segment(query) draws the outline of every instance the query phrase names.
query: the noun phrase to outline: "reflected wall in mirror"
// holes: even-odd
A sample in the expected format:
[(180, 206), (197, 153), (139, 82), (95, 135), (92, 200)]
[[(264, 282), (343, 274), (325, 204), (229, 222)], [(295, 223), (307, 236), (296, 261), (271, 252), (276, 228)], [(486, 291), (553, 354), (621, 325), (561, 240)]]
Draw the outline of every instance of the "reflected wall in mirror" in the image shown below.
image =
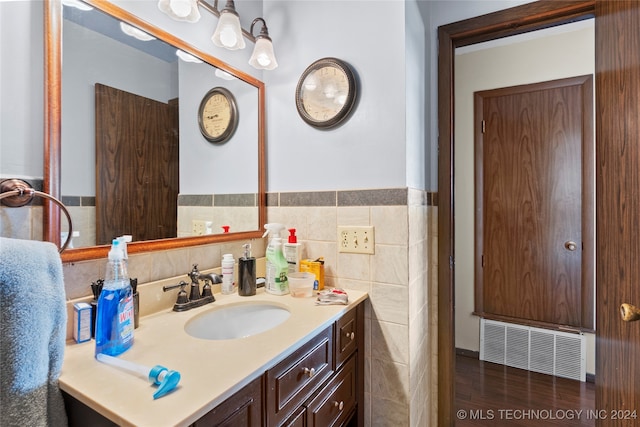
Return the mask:
[[(49, 102), (49, 125), (60, 125), (60, 173), (51, 175), (51, 180), (60, 179), (59, 193), (71, 212), (74, 222), (73, 246), (88, 248), (68, 251), (67, 258), (71, 260), (95, 258), (107, 252), (104, 246), (97, 251), (95, 245), (107, 245), (113, 237), (125, 234), (133, 235), (132, 252), (257, 237), (264, 223), (264, 87), (263, 83), (188, 45), (109, 3), (86, 1), (93, 7), (87, 11), (65, 5), (60, 14), (58, 1), (50, 0), (47, 19), (54, 21), (60, 16), (62, 49), (56, 49), (56, 34), (47, 34), (48, 62), (55, 69), (46, 71), (50, 80), (56, 80), (56, 59), (61, 70), (60, 117), (56, 117), (55, 95)], [(198, 109), (203, 96), (214, 87), (223, 87), (232, 93), (237, 103), (238, 129), (225, 144), (210, 144), (199, 131)], [(46, 162), (55, 170), (56, 159), (55, 150)], [(56, 147), (56, 129), (50, 133), (49, 145)], [(55, 33), (56, 23), (50, 22), (50, 32)], [(56, 58), (55, 51), (64, 52), (61, 58)], [(53, 221), (54, 230), (60, 221)]]

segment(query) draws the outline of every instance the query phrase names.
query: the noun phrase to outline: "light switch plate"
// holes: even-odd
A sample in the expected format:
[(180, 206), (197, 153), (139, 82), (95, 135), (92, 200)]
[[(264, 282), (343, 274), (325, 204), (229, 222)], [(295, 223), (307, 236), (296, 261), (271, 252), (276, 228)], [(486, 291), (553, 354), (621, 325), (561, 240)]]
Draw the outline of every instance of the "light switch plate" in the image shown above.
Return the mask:
[(374, 254), (375, 250), (375, 235), (373, 226), (338, 226), (338, 234), (339, 252), (344, 253)]

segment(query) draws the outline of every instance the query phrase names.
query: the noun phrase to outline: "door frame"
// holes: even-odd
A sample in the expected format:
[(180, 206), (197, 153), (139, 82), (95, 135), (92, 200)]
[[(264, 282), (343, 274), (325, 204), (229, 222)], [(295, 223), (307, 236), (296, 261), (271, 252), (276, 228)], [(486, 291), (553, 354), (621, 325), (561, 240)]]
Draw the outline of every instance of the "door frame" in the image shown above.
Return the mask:
[(455, 356), (454, 282), (455, 266), (453, 188), (454, 166), (454, 61), (456, 48), (591, 18), (595, 18), (595, 0), (576, 0), (572, 1), (538, 1), (438, 27), (438, 128), (439, 132), (438, 185), (438, 376), (438, 425), (443, 426), (455, 425)]

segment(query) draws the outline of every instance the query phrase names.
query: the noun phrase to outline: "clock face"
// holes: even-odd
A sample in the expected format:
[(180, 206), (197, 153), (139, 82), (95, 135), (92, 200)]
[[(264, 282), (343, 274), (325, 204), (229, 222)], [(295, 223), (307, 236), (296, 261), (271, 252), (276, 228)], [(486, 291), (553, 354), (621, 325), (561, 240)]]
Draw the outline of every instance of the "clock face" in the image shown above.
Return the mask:
[(204, 97), (200, 105), (198, 117), (201, 132), (206, 139), (211, 142), (219, 143), (227, 141), (233, 134), (237, 125), (237, 117), (235, 100), (232, 95), (228, 90), (219, 87), (211, 90)]
[(316, 62), (306, 69), (299, 81), (296, 93), (296, 100), (298, 111), (303, 119), (312, 126), (323, 128), (335, 126), (347, 117), (353, 106), (355, 99), (355, 80), (351, 71), (347, 64), (332, 58), (326, 58)]

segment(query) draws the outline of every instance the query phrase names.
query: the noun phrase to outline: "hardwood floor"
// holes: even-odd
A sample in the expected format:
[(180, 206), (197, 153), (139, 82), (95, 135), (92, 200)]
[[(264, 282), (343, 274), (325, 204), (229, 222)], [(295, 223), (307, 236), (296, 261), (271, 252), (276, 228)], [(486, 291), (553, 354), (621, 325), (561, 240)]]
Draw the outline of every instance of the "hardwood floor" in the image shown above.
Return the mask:
[(456, 359), (456, 427), (494, 426), (594, 426), (598, 414), (595, 410), (595, 384), (576, 381), (509, 367), (472, 358), (458, 355)]

